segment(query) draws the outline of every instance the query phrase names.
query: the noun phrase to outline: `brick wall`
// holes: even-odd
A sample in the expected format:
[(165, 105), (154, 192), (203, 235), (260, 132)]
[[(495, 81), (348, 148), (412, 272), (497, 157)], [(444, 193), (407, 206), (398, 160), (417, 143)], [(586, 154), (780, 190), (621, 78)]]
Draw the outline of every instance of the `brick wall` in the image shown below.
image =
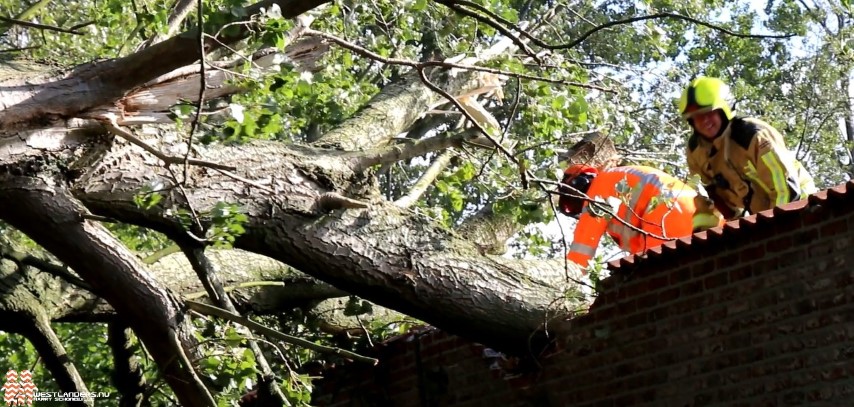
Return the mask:
[(382, 363), (377, 367), (350, 366), (330, 371), (318, 387), (315, 404), (330, 406), (680, 406), (854, 406), (854, 198), (854, 184), (849, 184), (850, 194), (844, 188), (727, 225), (723, 231), (696, 234), (692, 240), (673, 243), (642, 258), (628, 259), (612, 265), (613, 276), (605, 282), (605, 290), (586, 315), (553, 328), (558, 338), (556, 349), (538, 358), (534, 368), (529, 358), (503, 360), (484, 357), (484, 347), (436, 330), (427, 330), (393, 341), (380, 351)]

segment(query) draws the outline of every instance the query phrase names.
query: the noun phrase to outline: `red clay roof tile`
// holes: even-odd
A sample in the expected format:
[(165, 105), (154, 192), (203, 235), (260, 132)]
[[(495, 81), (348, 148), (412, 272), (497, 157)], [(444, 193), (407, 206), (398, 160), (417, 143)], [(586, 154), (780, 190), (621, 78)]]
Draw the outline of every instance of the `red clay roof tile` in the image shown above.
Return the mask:
[(824, 204), (839, 199), (854, 197), (854, 179), (845, 183), (823, 190), (811, 195), (806, 199), (792, 202), (752, 215), (727, 222), (722, 226), (717, 227), (669, 242), (640, 254), (626, 256), (608, 263), (608, 268), (612, 271), (617, 271), (621, 267), (641, 264), (647, 259), (675, 253), (680, 250), (685, 250), (692, 246), (705, 245), (722, 238), (739, 236), (757, 227), (776, 222), (775, 216), (791, 213), (797, 214), (812, 206)]

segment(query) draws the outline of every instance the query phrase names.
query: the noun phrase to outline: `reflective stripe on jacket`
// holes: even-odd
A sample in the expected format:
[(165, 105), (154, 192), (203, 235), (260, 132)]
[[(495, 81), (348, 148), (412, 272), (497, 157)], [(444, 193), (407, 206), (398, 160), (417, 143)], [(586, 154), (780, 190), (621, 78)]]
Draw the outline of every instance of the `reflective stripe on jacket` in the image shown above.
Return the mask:
[(711, 142), (695, 133), (688, 141), (687, 158), (689, 170), (692, 174), (698, 174), (706, 188), (715, 190), (708, 194), (721, 200), (736, 213), (741, 213), (740, 209), (746, 209), (754, 213), (796, 200), (805, 198), (816, 191), (812, 177), (786, 147), (782, 135), (770, 125), (758, 119), (736, 117), (730, 121), (723, 133)]
[[(587, 193), (590, 198), (603, 203), (606, 208), (610, 208), (609, 200), (620, 208), (615, 213), (628, 224), (654, 235), (669, 238), (676, 238), (690, 235), (692, 231), (692, 219), (694, 212), (693, 200), (696, 194), (694, 190), (679, 180), (657, 169), (643, 166), (622, 166), (600, 172), (594, 179)], [(622, 249), (631, 253), (636, 253), (661, 244), (666, 241), (640, 233), (616, 219), (607, 219), (596, 215), (597, 210), (588, 201), (585, 205), (576, 227), (567, 258), (585, 268), (594, 254), (605, 231), (613, 238)]]

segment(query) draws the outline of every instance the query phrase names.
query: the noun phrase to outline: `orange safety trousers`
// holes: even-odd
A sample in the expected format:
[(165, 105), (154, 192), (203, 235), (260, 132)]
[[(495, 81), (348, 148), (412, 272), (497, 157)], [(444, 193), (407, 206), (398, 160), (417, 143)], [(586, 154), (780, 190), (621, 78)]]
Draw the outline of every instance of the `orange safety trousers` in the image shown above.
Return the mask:
[[(590, 260), (593, 258), (602, 235), (607, 232), (622, 250), (635, 254), (657, 246), (673, 238), (681, 238), (692, 234), (692, 219), (695, 212), (694, 199), (697, 192), (679, 180), (655, 168), (645, 166), (621, 166), (602, 171), (593, 180), (586, 194), (595, 201), (607, 202), (601, 205), (595, 205), (592, 209), (590, 202), (585, 203), (574, 232), (567, 259), (585, 268)], [(597, 209), (595, 206), (603, 207), (612, 213), (617, 205), (616, 214), (623, 222)], [(646, 233), (639, 232), (633, 228), (639, 229)]]

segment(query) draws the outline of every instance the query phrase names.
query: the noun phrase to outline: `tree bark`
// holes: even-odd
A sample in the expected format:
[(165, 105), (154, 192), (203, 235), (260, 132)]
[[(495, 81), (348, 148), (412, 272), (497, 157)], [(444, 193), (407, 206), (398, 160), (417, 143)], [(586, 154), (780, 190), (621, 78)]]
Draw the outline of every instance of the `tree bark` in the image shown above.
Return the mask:
[[(301, 271), (381, 305), (413, 316), (454, 332), (494, 343), (497, 337), (517, 348), (545, 321), (546, 311), (555, 299), (562, 297), (565, 275), (563, 262), (525, 262), (480, 255), (476, 247), (463, 238), (427, 219), (383, 201), (374, 200), (367, 209), (338, 210), (327, 213), (316, 210), (315, 201), (329, 190), (361, 192), (369, 196), (370, 186), (361, 185), (359, 178), (347, 170), (348, 156), (261, 142), (240, 146), (207, 148), (200, 151), (205, 159), (239, 167), (238, 175), (256, 181), (267, 180), (268, 189), (262, 190), (204, 168), (192, 170), (193, 185), (185, 188), (193, 207), (202, 214), (221, 200), (239, 203), (248, 217), (247, 232), (235, 240), (236, 247), (275, 258)], [(183, 198), (174, 194), (165, 197), (161, 206), (145, 211), (134, 206), (133, 197), (146, 183), (167, 181), (163, 170), (118, 147), (103, 160), (106, 164), (81, 179), (75, 187), (75, 195), (96, 213), (172, 233), (179, 227), (178, 221), (166, 213), (167, 209), (181, 206)]]
[(854, 99), (852, 85), (849, 78), (850, 72), (843, 72), (841, 76), (841, 87), (845, 93), (844, 104), (844, 113), (843, 115), (844, 129), (843, 139), (847, 142), (847, 149), (849, 161), (847, 173), (851, 176), (854, 176)]
[(14, 204), (0, 206), (0, 217), (25, 233), (60, 260), (71, 267), (132, 326), (162, 371), (164, 377), (184, 406), (210, 406), (213, 400), (194, 374), (193, 367), (179, 361), (195, 353), (195, 342), (188, 319), (180, 304), (171, 293), (150, 277), (140, 262), (135, 258), (103, 227), (82, 217), (85, 211), (64, 188), (40, 177), (14, 176), (7, 175), (0, 179), (0, 200)]
[(605, 169), (620, 165), (621, 158), (612, 140), (604, 134), (596, 132), (586, 135), (572, 146), (568, 150), (561, 158), (569, 164), (580, 164), (589, 165), (601, 169)]
[(146, 385), (144, 376), (136, 359), (130, 339), (130, 330), (122, 322), (113, 321), (108, 324), (108, 343), (111, 349), (114, 363), (112, 382), (120, 394), (119, 406), (124, 407), (138, 407), (142, 405)]
[[(494, 213), (491, 203), (486, 205), (462, 224), (460, 228), (460, 232), (479, 247), (482, 252), (490, 254), (503, 254), (506, 250), (506, 242), (525, 227), (519, 223), (513, 214), (507, 213)], [(621, 158), (612, 140), (601, 133), (592, 133), (587, 135), (573, 145), (561, 157), (561, 161), (566, 161), (569, 165), (576, 164), (585, 164), (604, 169), (619, 165)], [(535, 194), (529, 192), (526, 201), (537, 203), (527, 209), (532, 211), (540, 208), (550, 212), (549, 201), (552, 197), (536, 198)], [(562, 167), (555, 170), (562, 171)]]
[[(243, 39), (252, 33), (253, 25), (235, 24), (241, 28), (231, 35), (205, 39), (203, 51), (200, 47), (197, 28), (181, 34), (125, 57), (82, 65), (58, 77), (48, 76), (33, 79), (24, 85), (19, 81), (16, 86), (10, 86), (0, 90), (0, 97), (3, 107), (0, 111), (0, 129), (27, 129), (47, 118), (62, 119), (80, 117), (82, 112), (102, 106), (109, 105), (129, 91), (173, 70), (189, 65), (201, 59), (202, 52), (210, 52), (223, 46)], [(266, 0), (244, 8), (243, 13), (228, 13), (226, 17), (231, 23), (243, 18), (236, 15), (248, 16), (255, 15), (275, 4), (279, 6), (283, 17), (292, 18), (328, 2), (328, 0)]]
[[(289, 312), (295, 308), (302, 308), (324, 300), (347, 296), (347, 293), (267, 257), (239, 250), (208, 250), (209, 257), (219, 267), (224, 285), (235, 301), (239, 312), (260, 315), (280, 314)], [(115, 310), (105, 301), (91, 292), (31, 267), (17, 267), (12, 265), (12, 272), (16, 273), (15, 278), (7, 278), (6, 283), (14, 283), (14, 287), (4, 285), (0, 292), (0, 321), (11, 321), (18, 305), (12, 306), (10, 302), (23, 298), (30, 298), (43, 308), (48, 319), (57, 322), (109, 322), (115, 320)], [(147, 268), (159, 283), (187, 299), (202, 301), (207, 301), (205, 290), (182, 253), (167, 256)], [(5, 332), (13, 329), (0, 327)]]
[(417, 72), (413, 71), (407, 74), (400, 80), (385, 87), (383, 91), (369, 101), (363, 109), (335, 129), (326, 133), (313, 143), (318, 146), (353, 151), (362, 150), (379, 147), (402, 129), (415, 122), (422, 114), (426, 107), (435, 101), (437, 96), (423, 85)]
[[(45, 303), (35, 296), (27, 288), (32, 281), (28, 279), (20, 264), (16, 265), (6, 259), (0, 267), (0, 326), (0, 331), (22, 334), (33, 346), (39, 354), (61, 390), (65, 392), (88, 392), (87, 387), (65, 350), (60, 340), (51, 327), (48, 312), (45, 308)], [(87, 403), (76, 403), (81, 406)]]
[[(0, 199), (18, 204), (0, 208), (0, 217), (22, 230), (74, 270), (132, 326), (166, 374), (184, 405), (204, 405), (203, 396), (191, 368), (174, 362), (181, 352), (190, 352), (192, 342), (181, 305), (116, 239), (94, 222), (83, 219), (77, 199), (93, 212), (173, 234), (184, 232), (174, 210), (192, 208), (204, 215), (219, 201), (238, 203), (249, 217), (247, 232), (236, 240), (236, 247), (272, 257), (348, 292), (497, 347), (526, 349), (531, 334), (540, 329), (567, 288), (563, 261), (539, 262), (509, 261), (499, 257), (483, 255), (468, 239), (422, 216), (379, 199), (375, 180), (351, 153), (320, 148), (260, 142), (243, 146), (199, 148), (201, 158), (238, 168), (238, 179), (208, 168), (192, 167), (186, 185), (186, 201), (162, 165), (138, 148), (95, 136), (99, 123), (78, 118), (106, 119), (103, 113), (137, 87), (197, 61), (201, 55), (196, 32), (187, 32), (123, 58), (92, 63), (57, 75), (46, 74), (27, 81), (5, 78), (0, 95), (0, 166), (6, 171), (0, 182)], [(387, 87), (372, 105), (315, 144), (348, 150), (373, 149), (403, 132), (440, 98), (409, 75), (399, 85)], [(288, 18), (327, 2), (323, 0), (267, 0), (246, 8), (246, 16), (277, 3)], [(435, 77), (437, 84), (454, 96), (468, 89), (481, 89), (478, 74)], [(166, 185), (165, 198), (157, 207), (143, 210), (133, 200), (145, 186)], [(328, 210), (319, 202), (330, 193), (368, 203), (367, 208)], [(249, 27), (234, 36), (206, 42), (206, 51), (244, 37)], [(181, 347), (163, 341), (177, 334)]]

